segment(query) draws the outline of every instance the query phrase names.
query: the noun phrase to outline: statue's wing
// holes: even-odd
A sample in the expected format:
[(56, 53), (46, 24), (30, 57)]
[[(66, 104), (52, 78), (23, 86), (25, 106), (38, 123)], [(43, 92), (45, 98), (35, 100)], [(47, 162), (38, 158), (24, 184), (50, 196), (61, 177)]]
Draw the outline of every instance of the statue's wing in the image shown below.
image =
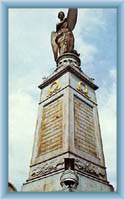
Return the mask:
[(51, 44), (54, 56), (55, 61), (56, 60), (58, 55), (58, 45), (57, 45), (55, 40), (57, 35), (57, 33), (53, 31), (52, 33), (51, 31)]
[(77, 8), (71, 9), (71, 7), (68, 11), (67, 17), (67, 21), (68, 27), (71, 31), (74, 29), (77, 19)]

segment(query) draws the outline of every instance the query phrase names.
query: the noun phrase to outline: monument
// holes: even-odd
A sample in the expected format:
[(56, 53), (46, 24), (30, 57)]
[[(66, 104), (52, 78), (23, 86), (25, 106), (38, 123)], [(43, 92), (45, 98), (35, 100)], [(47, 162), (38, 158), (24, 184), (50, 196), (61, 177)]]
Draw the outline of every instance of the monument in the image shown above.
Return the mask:
[(74, 37), (73, 32), (77, 19), (77, 9), (68, 9), (68, 13), (66, 19), (63, 11), (59, 12), (58, 16), (60, 20), (56, 27), (56, 31), (51, 33), (51, 43), (54, 55), (56, 66), (54, 73), (44, 80), (39, 86), (41, 91), (39, 104), (39, 108), (34, 141), (33, 150), (29, 173), (29, 177), (23, 185), (21, 190), (24, 192), (28, 191), (29, 192), (109, 192), (114, 190), (112, 185), (109, 184), (107, 177), (100, 129), (96, 96), (95, 92), (99, 87), (93, 83), (92, 79), (87, 76), (82, 70), (80, 66), (81, 65), (80, 61), (79, 54), (74, 48)]

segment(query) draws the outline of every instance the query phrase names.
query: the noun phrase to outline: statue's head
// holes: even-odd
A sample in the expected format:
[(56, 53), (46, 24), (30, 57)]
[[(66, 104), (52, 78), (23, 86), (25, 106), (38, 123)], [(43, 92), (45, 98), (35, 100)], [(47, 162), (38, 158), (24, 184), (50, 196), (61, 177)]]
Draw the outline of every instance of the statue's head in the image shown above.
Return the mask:
[(64, 19), (65, 15), (63, 11), (60, 11), (58, 14), (58, 18), (62, 21)]

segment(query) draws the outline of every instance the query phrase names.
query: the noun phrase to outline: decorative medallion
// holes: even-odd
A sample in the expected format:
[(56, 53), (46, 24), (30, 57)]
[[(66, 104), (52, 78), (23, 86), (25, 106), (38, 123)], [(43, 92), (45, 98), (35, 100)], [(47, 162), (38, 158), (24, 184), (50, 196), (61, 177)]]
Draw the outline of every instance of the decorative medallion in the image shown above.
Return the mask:
[(80, 92), (88, 97), (89, 97), (88, 92), (88, 87), (83, 81), (79, 81), (77, 86), (77, 90), (80, 91)]
[(61, 89), (61, 86), (58, 80), (57, 80), (53, 82), (48, 90), (48, 96), (50, 96), (54, 94)]

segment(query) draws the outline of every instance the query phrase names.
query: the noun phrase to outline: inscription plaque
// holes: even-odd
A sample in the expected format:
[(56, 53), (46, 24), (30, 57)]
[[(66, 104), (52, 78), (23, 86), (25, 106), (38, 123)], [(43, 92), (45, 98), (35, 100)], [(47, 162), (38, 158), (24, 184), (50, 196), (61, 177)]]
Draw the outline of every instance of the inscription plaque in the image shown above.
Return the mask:
[(62, 146), (63, 125), (62, 123), (63, 121), (63, 110), (62, 97), (59, 98), (48, 104), (43, 107), (43, 111), (41, 125), (40, 131), (39, 142), (38, 156), (42, 154), (44, 154), (61, 148)]
[(75, 147), (80, 150), (86, 152), (95, 156), (97, 156), (96, 148), (95, 131), (93, 115), (93, 108), (89, 105), (83, 101), (78, 98), (79, 97), (74, 96), (74, 106), (75, 128), (75, 132), (74, 139)]

